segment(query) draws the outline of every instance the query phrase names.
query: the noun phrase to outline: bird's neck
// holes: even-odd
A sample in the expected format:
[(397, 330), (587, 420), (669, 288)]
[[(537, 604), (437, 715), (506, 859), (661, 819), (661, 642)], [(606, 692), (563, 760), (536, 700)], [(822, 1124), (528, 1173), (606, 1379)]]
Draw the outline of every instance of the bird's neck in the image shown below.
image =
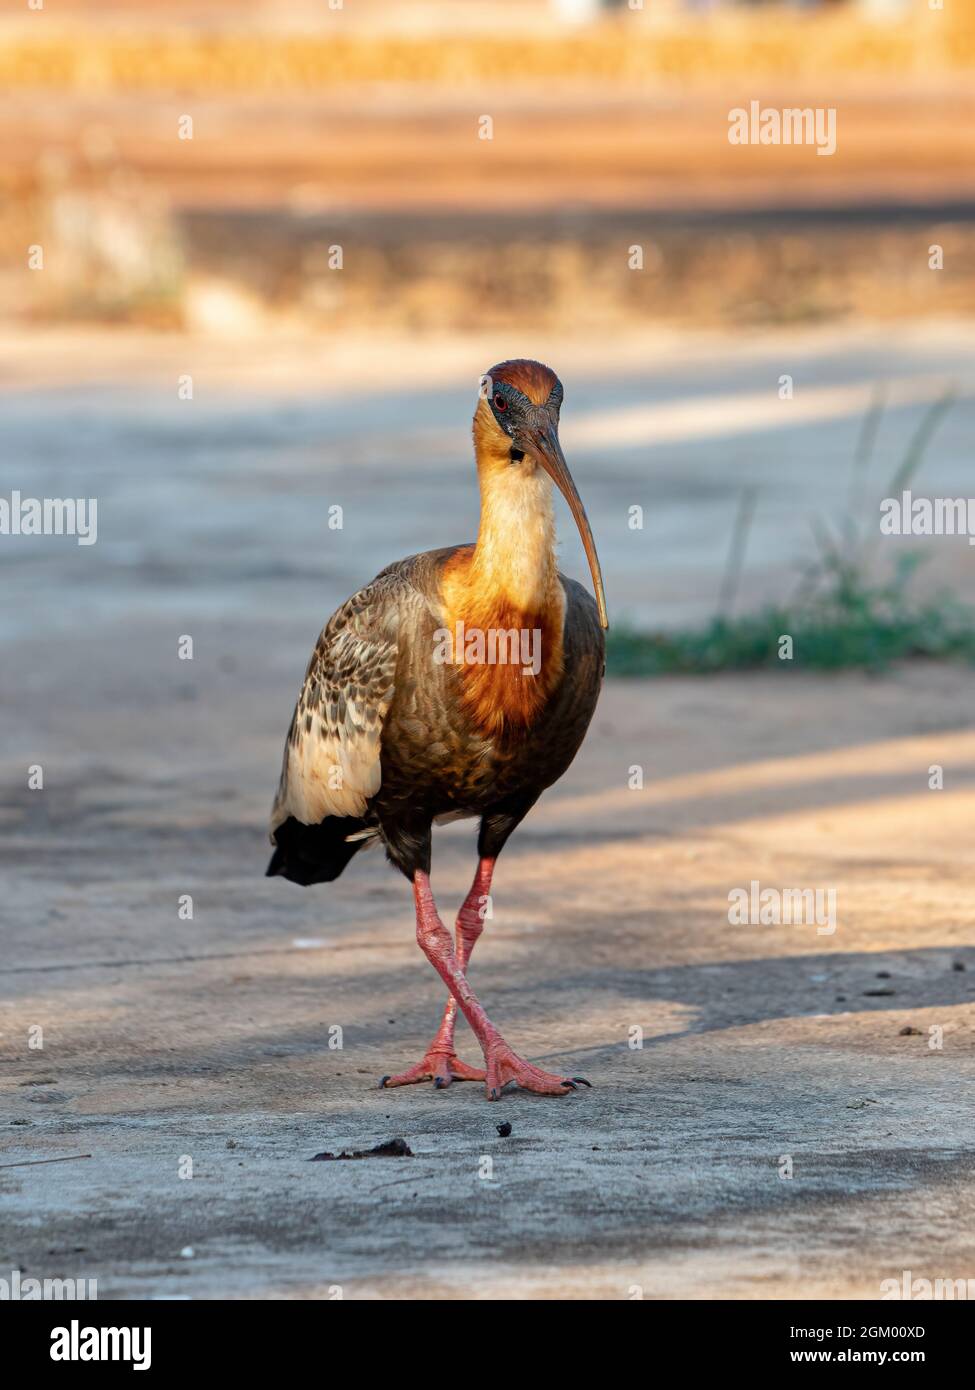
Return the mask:
[(484, 601), (497, 600), (498, 605), (526, 615), (546, 612), (562, 600), (556, 560), (556, 537), (551, 485), (545, 473), (527, 460), (480, 472), (481, 513), (478, 537), (471, 560), (469, 578), (471, 587)]
[(494, 649), (504, 651), (510, 638), (529, 644), (528, 666), (524, 658), (491, 660), (456, 656), (464, 699), (477, 725), (488, 735), (531, 725), (562, 678), (565, 598), (556, 566), (554, 515), (548, 478), (532, 466), (512, 465), (505, 460), (504, 467), (480, 468), (481, 518), (476, 546), (459, 549), (449, 560), (442, 577), (443, 605), (449, 631), (485, 635), (490, 647), (491, 636), (505, 635), (505, 643)]

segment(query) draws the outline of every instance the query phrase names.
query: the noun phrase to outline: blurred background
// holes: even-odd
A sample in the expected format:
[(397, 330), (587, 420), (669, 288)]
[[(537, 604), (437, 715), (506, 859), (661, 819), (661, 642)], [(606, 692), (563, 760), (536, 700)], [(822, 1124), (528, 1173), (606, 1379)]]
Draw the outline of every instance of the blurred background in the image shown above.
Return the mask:
[[(3, 150), (2, 297), (6, 313), (28, 322), (80, 320), (239, 332), (296, 323), (325, 332), (549, 327), (571, 333), (654, 322), (747, 326), (975, 309), (975, 254), (972, 230), (975, 7), (969, 0), (858, 0), (786, 5), (570, 0), (493, 0), (487, 4), (306, 0), (288, 3), (66, 1), (5, 16), (0, 67)], [(828, 159), (805, 147), (730, 147), (726, 113), (756, 97), (766, 106), (838, 106), (839, 147)], [(52, 245), (46, 274), (36, 284), (22, 274), (23, 246), (43, 233)], [(944, 242), (950, 276), (932, 276), (920, 243)], [(625, 250), (633, 242), (644, 247), (643, 273), (630, 271)], [(328, 246), (346, 249), (341, 274), (329, 271)], [(493, 139), (479, 138), (481, 115), (493, 121)]]
[[(50, 492), (99, 490), (106, 523), (98, 554), (85, 568), (85, 600), (109, 603), (120, 573), (152, 593), (169, 583), (189, 608), (239, 599), (276, 606), (303, 576), (327, 587), (304, 590), (316, 613), (395, 555), (471, 535), (477, 522), (467, 436), (472, 382), (490, 362), (516, 354), (550, 359), (566, 381), (565, 430), (606, 554), (617, 621), (662, 628), (702, 621), (727, 585), (727, 550), (744, 491), (754, 490), (733, 600), (747, 609), (779, 595), (810, 546), (810, 516), (868, 505), (929, 410), (949, 388), (956, 397), (925, 450), (925, 478), (956, 492), (967, 480), (975, 274), (975, 0), (848, 0), (787, 4), (665, 0), (495, 0), (488, 4), (299, 0), (292, 3), (67, 1), (6, 9), (0, 48), (0, 381), (9, 387), (3, 455), (12, 488), (28, 458)], [(837, 152), (825, 158), (807, 146), (730, 145), (727, 113), (754, 100), (768, 106), (836, 107)], [(38, 563), (19, 622), (49, 619), (55, 589), (72, 612), (79, 559), (62, 550)], [(964, 543), (935, 546), (926, 575), (967, 587), (971, 565)], [(351, 506), (347, 541), (324, 527), (329, 502)], [(392, 504), (363, 511), (377, 485)], [(193, 403), (176, 397), (182, 377), (193, 378)], [(28, 268), (29, 248), (43, 247), (43, 270)], [(566, 567), (582, 559), (567, 529)], [(632, 505), (645, 509), (642, 531), (629, 524)]]

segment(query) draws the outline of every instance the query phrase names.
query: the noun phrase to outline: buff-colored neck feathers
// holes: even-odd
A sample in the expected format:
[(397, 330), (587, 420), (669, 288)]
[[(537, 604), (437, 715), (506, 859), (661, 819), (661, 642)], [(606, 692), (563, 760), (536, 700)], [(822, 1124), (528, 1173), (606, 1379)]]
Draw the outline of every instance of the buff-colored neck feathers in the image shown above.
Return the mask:
[(562, 675), (562, 634), (565, 601), (556, 563), (556, 538), (551, 484), (546, 474), (527, 458), (512, 462), (509, 443), (501, 438), (482, 399), (475, 417), (474, 431), (481, 498), (481, 516), (477, 543), (454, 554), (443, 575), (443, 596), (450, 630), (461, 621), (466, 632), (480, 631), (486, 634), (485, 650), (504, 649), (504, 644), (490, 642), (490, 633), (531, 634), (527, 639), (538, 654), (537, 672), (509, 662), (459, 662), (465, 699), (479, 725), (488, 733), (532, 723)]

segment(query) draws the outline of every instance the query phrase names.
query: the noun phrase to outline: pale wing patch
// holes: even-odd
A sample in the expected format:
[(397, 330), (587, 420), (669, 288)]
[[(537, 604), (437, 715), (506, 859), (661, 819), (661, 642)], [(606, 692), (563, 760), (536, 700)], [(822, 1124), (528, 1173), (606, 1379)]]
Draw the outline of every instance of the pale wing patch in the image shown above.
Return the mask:
[(367, 801), (379, 791), (381, 783), (381, 738), (383, 722), (393, 698), (401, 601), (405, 600), (403, 579), (390, 575), (381, 577), (341, 607), (323, 630), (308, 668), (286, 745), (281, 779), (271, 818), (271, 835), (290, 816), (307, 825), (317, 824), (328, 816), (359, 817), (367, 811)]

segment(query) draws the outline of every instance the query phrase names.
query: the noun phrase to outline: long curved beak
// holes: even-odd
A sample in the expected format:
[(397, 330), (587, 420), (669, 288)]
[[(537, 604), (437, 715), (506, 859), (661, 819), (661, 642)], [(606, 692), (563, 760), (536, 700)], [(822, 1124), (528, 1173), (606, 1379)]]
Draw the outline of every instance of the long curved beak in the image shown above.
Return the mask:
[(531, 454), (553, 480), (567, 502), (577, 526), (586, 554), (592, 578), (601, 626), (606, 630), (609, 625), (601, 569), (589, 521), (582, 501), (568, 468), (558, 437), (554, 421), (547, 419), (519, 433), (517, 444)]

